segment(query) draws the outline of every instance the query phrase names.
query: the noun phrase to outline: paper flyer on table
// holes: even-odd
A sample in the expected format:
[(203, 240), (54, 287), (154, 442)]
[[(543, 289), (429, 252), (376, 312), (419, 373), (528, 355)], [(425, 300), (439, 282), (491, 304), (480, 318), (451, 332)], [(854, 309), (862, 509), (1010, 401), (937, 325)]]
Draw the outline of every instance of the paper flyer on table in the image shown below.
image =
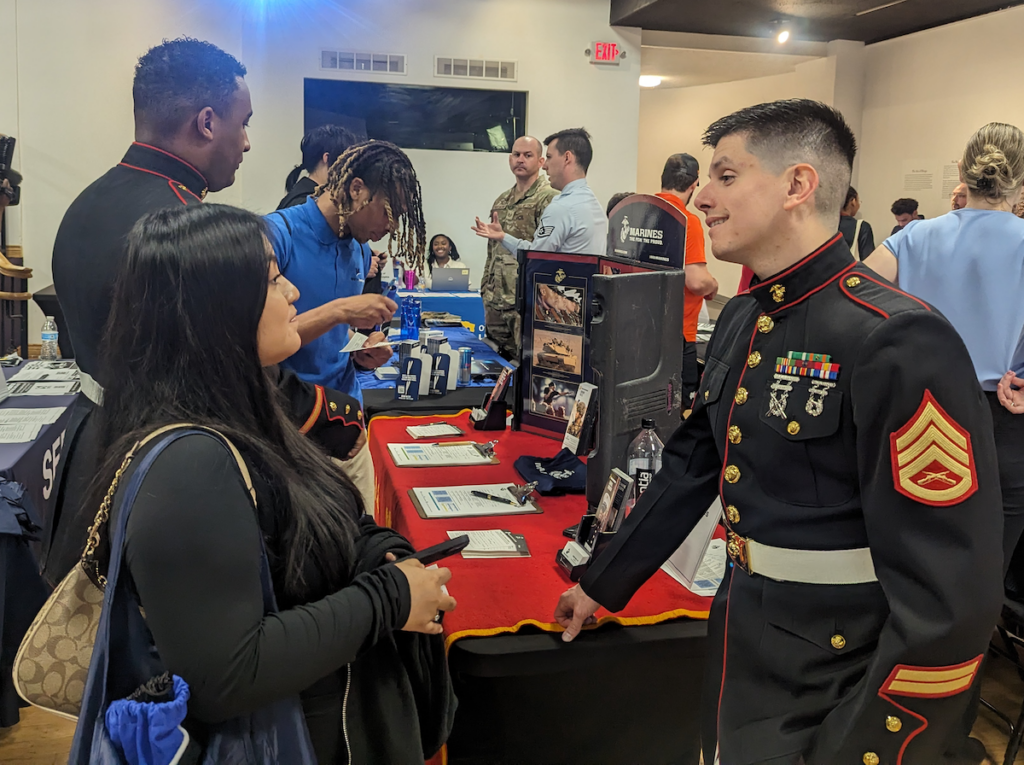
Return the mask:
[(60, 417), (67, 407), (47, 407), (45, 408), (22, 408), (0, 409), (0, 425), (18, 424), (47, 425), (55, 423)]
[(527, 512), (537, 512), (538, 508), (530, 502), (522, 506), (513, 505), (475, 496), (471, 492), (476, 491), (510, 499), (514, 499), (509, 491), (510, 484), (471, 485), (446, 487), (416, 488), (411, 491), (426, 518), (445, 518), (465, 516), (481, 516), (515, 514)]
[(387, 447), (397, 467), (417, 467), (471, 465), (487, 465), (495, 463), (493, 458), (484, 455), (475, 442), (452, 442), (443, 444), (430, 443), (388, 444)]
[(35, 396), (71, 395), (79, 392), (81, 387), (80, 381), (59, 381), (55, 382), (45, 381), (24, 381), (11, 383), (8, 388), (11, 396), (22, 396), (26, 395)]
[[(724, 576), (724, 558), (722, 562), (722, 571), (712, 589), (703, 591), (699, 588), (695, 589), (695, 583), (701, 578), (700, 573), (702, 565), (710, 555), (709, 549), (717, 540), (711, 540), (722, 514), (721, 500), (716, 499), (688, 536), (676, 551), (662, 567), (663, 571), (697, 594), (713, 595)], [(703, 580), (712, 582), (713, 578)], [(724, 543), (722, 549), (724, 555)]]
[(41, 424), (20, 422), (22, 423), (0, 423), (0, 444), (28, 443), (35, 440), (39, 433), (41, 428)]
[(32, 361), (27, 363), (7, 381), (16, 382), (33, 380), (60, 381), (74, 381), (80, 378), (79, 370), (73, 361), (57, 361), (53, 362), (39, 361)]
[(365, 350), (382, 347), (391, 347), (400, 341), (384, 341), (371, 345), (365, 345), (369, 338), (365, 335), (361, 333), (355, 333), (346, 345), (340, 352), (343, 353), (349, 353), (361, 350)]

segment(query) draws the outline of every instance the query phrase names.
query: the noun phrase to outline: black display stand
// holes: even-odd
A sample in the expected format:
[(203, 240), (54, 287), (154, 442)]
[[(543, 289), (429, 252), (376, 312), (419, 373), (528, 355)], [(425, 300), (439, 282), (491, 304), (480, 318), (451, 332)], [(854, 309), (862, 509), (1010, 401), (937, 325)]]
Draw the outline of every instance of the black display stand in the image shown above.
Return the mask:
[[(592, 563), (607, 547), (614, 537), (616, 532), (612, 531), (606, 531), (598, 534), (586, 560), (581, 562), (575, 563), (565, 556), (564, 548), (557, 553), (556, 561), (573, 583), (578, 582), (584, 575)], [(578, 525), (575, 542), (585, 549), (584, 540), (588, 539), (594, 524), (597, 518), (597, 514), (587, 514), (582, 517)]]
[(471, 414), (470, 421), (475, 430), (484, 431), (494, 431), (505, 430), (506, 426), (508, 411), (508, 404), (503, 400), (491, 402), (491, 394), (487, 394), (484, 400), (483, 405), (479, 408), (486, 414), (480, 419), (476, 421)]

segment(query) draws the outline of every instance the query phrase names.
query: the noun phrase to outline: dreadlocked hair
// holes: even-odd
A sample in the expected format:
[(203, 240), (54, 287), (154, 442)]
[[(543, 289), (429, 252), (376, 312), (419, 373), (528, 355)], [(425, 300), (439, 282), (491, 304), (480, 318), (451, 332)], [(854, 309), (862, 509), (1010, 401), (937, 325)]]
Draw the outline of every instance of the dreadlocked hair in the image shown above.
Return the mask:
[[(412, 268), (422, 276), (425, 268), (426, 228), (423, 216), (421, 187), (411, 162), (403, 151), (390, 142), (371, 140), (348, 147), (330, 167), (326, 182), (317, 189), (316, 195), (327, 193), (338, 208), (340, 231), (345, 229), (348, 218), (356, 212), (350, 191), (352, 180), (360, 178), (373, 196), (383, 192), (385, 208), (392, 232), (388, 241), (388, 254), (401, 256), (407, 268)], [(405, 209), (395, 218), (393, 207), (397, 204)]]

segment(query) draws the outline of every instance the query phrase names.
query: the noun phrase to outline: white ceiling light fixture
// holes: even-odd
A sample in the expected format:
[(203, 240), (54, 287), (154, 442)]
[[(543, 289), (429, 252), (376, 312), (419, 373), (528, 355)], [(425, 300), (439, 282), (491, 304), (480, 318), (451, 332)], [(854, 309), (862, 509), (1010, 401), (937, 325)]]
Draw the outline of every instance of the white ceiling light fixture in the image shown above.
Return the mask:
[(776, 40), (778, 44), (783, 45), (787, 43), (792, 38), (792, 27), (790, 23), (781, 19), (771, 22), (770, 29), (771, 34)]
[(661, 77), (652, 75), (641, 75), (639, 78), (639, 87), (650, 88), (658, 87), (663, 81)]
[(784, 44), (789, 41), (790, 35), (789, 30), (785, 29), (778, 34), (777, 40), (779, 44)]

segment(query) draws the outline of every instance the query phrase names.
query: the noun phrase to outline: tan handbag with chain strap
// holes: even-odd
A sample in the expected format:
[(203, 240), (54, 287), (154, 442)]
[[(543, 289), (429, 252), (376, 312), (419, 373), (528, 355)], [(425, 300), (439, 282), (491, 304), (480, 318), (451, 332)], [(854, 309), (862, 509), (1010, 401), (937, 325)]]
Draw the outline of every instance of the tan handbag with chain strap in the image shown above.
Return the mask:
[(145, 444), (170, 431), (188, 427), (206, 430), (216, 434), (230, 449), (237, 462), (247, 488), (255, 502), (255, 495), (247, 467), (230, 441), (213, 429), (183, 423), (161, 427), (133, 446), (117, 471), (92, 525), (81, 560), (52, 593), (30, 626), (20, 646), (13, 665), (13, 678), (17, 692), (28, 703), (72, 720), (78, 719), (102, 609), (106, 581), (95, 558), (101, 530), (108, 522), (112, 503), (120, 481), (132, 460)]

